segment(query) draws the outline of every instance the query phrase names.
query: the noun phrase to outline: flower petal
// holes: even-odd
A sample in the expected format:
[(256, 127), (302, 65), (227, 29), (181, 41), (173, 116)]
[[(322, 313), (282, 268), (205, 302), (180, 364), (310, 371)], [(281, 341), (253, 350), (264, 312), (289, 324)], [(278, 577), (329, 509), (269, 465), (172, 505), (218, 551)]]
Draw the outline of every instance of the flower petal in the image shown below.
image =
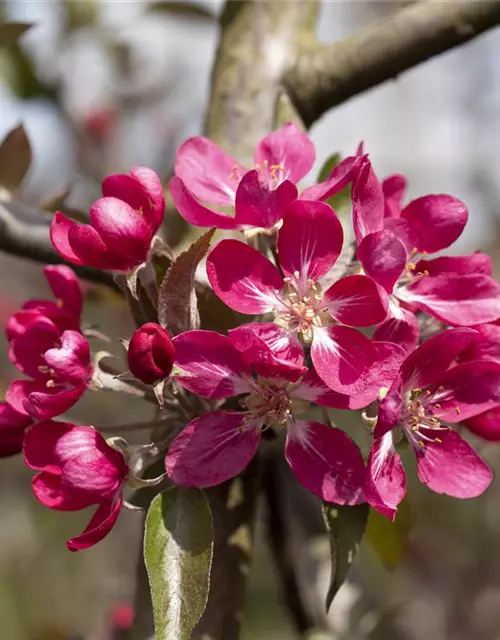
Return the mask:
[[(246, 360), (251, 364), (254, 371), (260, 376), (270, 379), (275, 378), (294, 382), (308, 370), (303, 364), (303, 351), (299, 344), (297, 350), (294, 349), (292, 359), (288, 361), (286, 354), (291, 352), (293, 347), (288, 346), (284, 355), (272, 349), (265, 339), (254, 329), (258, 324), (241, 325), (241, 326), (229, 331), (231, 340), (245, 356)], [(286, 341), (286, 331), (282, 331)]]
[(447, 330), (431, 338), (421, 345), (407, 357), (402, 366), (401, 373), (405, 391), (426, 387), (431, 384), (440, 381), (443, 375), (460, 353), (475, 340), (476, 334), (474, 330), (465, 328)]
[(113, 197), (104, 197), (97, 200), (90, 209), (90, 218), (93, 226), (108, 248), (115, 254), (128, 256), (136, 265), (146, 259), (152, 235), (150, 228), (142, 215), (123, 201)]
[(47, 372), (45, 375), (39, 368), (45, 366), (44, 353), (58, 343), (60, 338), (59, 331), (52, 321), (45, 317), (40, 316), (31, 322), (23, 334), (19, 335), (11, 344), (10, 356), (12, 361), (21, 372), (33, 378), (46, 380), (50, 377)]
[(384, 195), (385, 205), (384, 218), (399, 218), (401, 213), (402, 205), (402, 200), (407, 187), (407, 181), (404, 175), (398, 174), (393, 174), (385, 178), (382, 183), (382, 188)]
[(155, 234), (163, 220), (165, 211), (165, 201), (163, 185), (157, 173), (151, 169), (144, 167), (133, 167), (130, 172), (131, 176), (141, 185), (146, 194), (148, 206), (143, 209), (143, 214), (150, 228), (151, 235)]
[(414, 247), (420, 252), (434, 253), (448, 247), (459, 238), (467, 222), (468, 210), (464, 203), (454, 197), (444, 194), (442, 195), (428, 195), (412, 201), (404, 208), (401, 214), (401, 219), (407, 222), (410, 240)]
[[(287, 331), (272, 322), (259, 322), (255, 323), (247, 323), (228, 332), (234, 344), (244, 353), (251, 350), (252, 343), (248, 338), (247, 331), (251, 331), (264, 341), (278, 360), (287, 361), (292, 364), (302, 367), (304, 359), (304, 353), (302, 345), (299, 340), (296, 333)], [(246, 359), (251, 362), (251, 356)]]
[(372, 338), (377, 341), (391, 342), (398, 345), (408, 354), (414, 350), (418, 346), (420, 330), (418, 322), (414, 314), (404, 309), (401, 309), (402, 318), (389, 317), (376, 327)]
[(311, 170), (315, 160), (315, 147), (309, 136), (305, 133), (293, 122), (289, 122), (263, 138), (256, 147), (254, 155), (254, 161), (257, 166), (264, 167), (271, 171), (273, 166), (282, 167), (283, 179), (287, 179), (296, 184)]
[(74, 511), (86, 508), (91, 504), (86, 499), (81, 496), (76, 496), (68, 492), (66, 487), (63, 486), (60, 476), (44, 471), (35, 475), (32, 480), (32, 486), (33, 492), (37, 500), (51, 509), (63, 511)]
[(382, 187), (373, 169), (370, 161), (366, 159), (353, 183), (352, 196), (352, 210), (354, 231), (357, 244), (360, 245), (363, 238), (369, 234), (382, 230), (383, 226), (385, 203)]
[(247, 314), (257, 314), (269, 311), (278, 304), (278, 296), (283, 286), (283, 280), (277, 268), (262, 254), (245, 243), (231, 239), (224, 239), (213, 248), (207, 259), (207, 272), (209, 280), (217, 296), (232, 309)]
[(297, 421), (288, 431), (285, 449), (285, 457), (298, 480), (304, 487), (325, 501), (343, 505), (353, 505), (365, 502), (363, 491), (366, 475), (366, 471), (360, 451), (354, 442), (342, 430), (311, 421)]
[(494, 408), (500, 404), (500, 363), (488, 361), (474, 361), (461, 364), (451, 368), (439, 378), (434, 387), (429, 388), (429, 394), (428, 407), (434, 415), (447, 422), (453, 423), (462, 421)]
[(349, 156), (334, 167), (329, 177), (324, 181), (306, 188), (299, 196), (301, 200), (326, 200), (346, 187), (352, 180), (355, 173), (359, 168), (363, 161), (363, 157), (353, 156)]
[(134, 258), (123, 254), (119, 255), (111, 250), (104, 242), (97, 231), (91, 225), (83, 224), (76, 224), (68, 230), (68, 239), (71, 246), (80, 259), (80, 263), (97, 268), (121, 271), (126, 271), (136, 266), (137, 262)]
[(297, 200), (290, 204), (285, 213), (283, 220), (283, 225), (278, 234), (278, 251), (280, 264), (286, 276), (292, 277), (296, 271), (300, 274), (300, 281), (306, 288), (308, 279), (316, 282), (329, 271), (337, 259), (342, 249), (343, 241), (343, 233), (342, 226), (337, 216), (331, 207), (325, 203), (316, 201)]
[(83, 303), (83, 295), (78, 278), (72, 269), (65, 265), (49, 265), (44, 268), (44, 274), (47, 280), (55, 298), (61, 301), (63, 309), (79, 320), (80, 319)]
[(239, 163), (208, 138), (202, 137), (192, 137), (184, 142), (177, 151), (174, 171), (176, 176), (182, 180), (188, 190), (198, 199), (220, 206), (230, 206), (234, 204), (234, 199), (240, 171), (245, 169)]
[(469, 431), (487, 441), (494, 442), (500, 442), (500, 406), (478, 415), (463, 422), (464, 425)]
[(77, 384), (83, 382), (89, 382), (92, 375), (92, 366), (90, 362), (90, 347), (88, 341), (84, 338), (82, 334), (76, 331), (68, 330), (61, 335), (61, 347), (47, 350), (44, 355), (47, 365), (54, 370), (56, 376), (65, 381)]
[(62, 461), (56, 453), (56, 445), (62, 436), (72, 431), (75, 426), (71, 423), (48, 420), (50, 421), (40, 422), (32, 426), (26, 433), (23, 449), (24, 459), (27, 466), (32, 469), (49, 470), (53, 473), (59, 473)]
[(224, 398), (250, 391), (245, 379), (251, 377), (251, 368), (243, 355), (229, 337), (221, 335), (212, 331), (196, 330), (183, 333), (177, 336), (173, 340), (176, 352), (175, 366), (182, 372), (176, 378), (182, 385), (194, 393), (210, 398)]
[(495, 324), (482, 324), (473, 328), (477, 333), (474, 340), (460, 355), (460, 359), (462, 362), (474, 360), (488, 360), (500, 362), (500, 326)]
[(169, 191), (176, 208), (184, 219), (192, 225), (202, 227), (215, 227), (221, 229), (235, 229), (239, 228), (239, 223), (231, 216), (213, 211), (203, 205), (193, 196), (180, 177), (173, 177), (169, 182)]
[(433, 276), (447, 273), (465, 275), (473, 273), (479, 273), (491, 276), (493, 271), (492, 258), (486, 254), (479, 252), (475, 252), (465, 256), (443, 256), (430, 260), (420, 260), (415, 267), (415, 274), (422, 273)]
[(26, 429), (33, 423), (30, 417), (18, 412), (5, 401), (0, 404), (0, 457), (8, 457), (20, 453), (22, 450)]
[(326, 385), (335, 391), (350, 395), (361, 392), (367, 385), (370, 370), (377, 357), (377, 353), (369, 339), (357, 330), (341, 326), (331, 326), (327, 328), (315, 328), (311, 351), (311, 357), (316, 370)]
[(342, 278), (336, 282), (325, 292), (323, 300), (330, 314), (339, 322), (353, 326), (368, 326), (377, 324), (384, 320), (387, 314), (388, 304), (388, 297), (384, 290), (380, 287), (369, 277), (361, 275), (354, 275)]
[(260, 440), (260, 430), (255, 427), (250, 428), (244, 425), (244, 414), (240, 412), (227, 412), (219, 411), (200, 416), (191, 422), (172, 442), (165, 460), (166, 473), (177, 485), (186, 486), (207, 487), (216, 485), (234, 477), (244, 470), (256, 453)]
[(493, 321), (500, 318), (500, 285), (488, 276), (480, 274), (459, 275), (451, 274), (444, 274), (437, 276), (424, 277), (397, 290), (397, 296), (402, 300), (453, 326), (471, 326)]
[(458, 498), (473, 498), (482, 494), (489, 486), (493, 479), (493, 473), (489, 467), (460, 435), (451, 430), (420, 429), (419, 432), (424, 443), (422, 447), (415, 447), (415, 453), (417, 457), (417, 470), (420, 481), (437, 493), (444, 494)]
[(74, 551), (85, 549), (94, 545), (105, 537), (111, 530), (115, 524), (120, 513), (124, 498), (120, 495), (113, 500), (107, 501), (100, 505), (83, 533), (67, 541), (67, 546), (69, 550)]
[(398, 506), (406, 494), (406, 475), (399, 455), (396, 451), (393, 444), (392, 432), (389, 431), (380, 437), (374, 437), (367, 465), (367, 472), (368, 478), (365, 488), (365, 496), (371, 506), (389, 519), (394, 520)]
[(367, 235), (363, 239), (357, 249), (357, 256), (363, 266), (365, 272), (379, 284), (385, 288), (388, 293), (391, 293), (396, 283), (402, 274), (406, 266), (407, 260), (407, 254), (404, 246), (391, 230), (382, 230)]
[(53, 216), (50, 227), (50, 236), (52, 244), (62, 257), (74, 264), (80, 265), (84, 264), (83, 260), (75, 252), (69, 240), (69, 230), (73, 228), (78, 227), (77, 223), (63, 215), (61, 212), (57, 211)]
[(239, 228), (247, 227), (272, 228), (281, 219), (288, 204), (296, 199), (298, 193), (295, 185), (286, 180), (275, 189), (271, 189), (268, 184), (261, 180), (257, 171), (253, 170), (246, 173), (241, 180), (236, 191), (235, 212), (235, 222)]
[(58, 387), (48, 388), (41, 383), (35, 382), (31, 388), (25, 387), (25, 389), (28, 393), (24, 406), (29, 415), (35, 420), (47, 420), (62, 414), (69, 410), (73, 405), (77, 403), (86, 391), (86, 384), (81, 384), (71, 388)]

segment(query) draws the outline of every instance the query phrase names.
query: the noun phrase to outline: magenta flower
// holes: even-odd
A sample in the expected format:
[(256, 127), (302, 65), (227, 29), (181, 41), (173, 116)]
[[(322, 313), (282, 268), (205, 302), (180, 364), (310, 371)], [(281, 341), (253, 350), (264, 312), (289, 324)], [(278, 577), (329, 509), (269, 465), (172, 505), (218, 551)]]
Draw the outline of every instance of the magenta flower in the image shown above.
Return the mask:
[[(178, 150), (175, 165), (175, 177), (170, 180), (169, 189), (176, 208), (187, 221), (196, 226), (226, 229), (272, 229), (281, 219), (286, 206), (298, 196), (296, 184), (312, 169), (315, 158), (315, 148), (310, 138), (293, 123), (289, 123), (262, 139), (255, 150), (254, 157), (255, 168), (248, 170), (206, 137), (189, 138)], [(300, 198), (310, 200), (324, 200), (343, 188), (350, 182), (352, 170), (363, 160), (357, 157), (349, 157), (336, 166), (326, 181), (303, 190)], [(234, 216), (212, 210), (201, 203), (208, 203), (218, 207), (234, 207)]]
[(111, 175), (104, 180), (102, 186), (103, 197), (97, 200), (90, 209), (90, 224), (79, 224), (66, 217), (57, 211), (51, 223), (51, 239), (54, 246), (65, 259), (75, 264), (119, 271), (129, 271), (146, 260), (152, 239), (161, 224), (164, 214), (164, 200), (163, 189), (158, 175), (150, 169), (139, 167), (131, 170), (130, 175)]
[(6, 399), (16, 411), (35, 420), (45, 420), (64, 413), (80, 399), (92, 377), (89, 342), (77, 331), (67, 330), (62, 333), (52, 320), (41, 315), (32, 320), (23, 333), (14, 338), (10, 345), (10, 359), (21, 372), (33, 379), (12, 382), (6, 394)]
[(402, 208), (401, 203), (406, 183), (404, 176), (391, 176), (380, 184), (369, 161), (365, 158), (355, 179), (352, 193), (354, 230), (358, 246), (357, 253), (365, 272), (390, 293), (389, 318), (377, 331), (376, 338), (382, 340), (396, 340), (410, 351), (418, 343), (418, 325), (412, 313), (421, 310), (452, 326), (470, 326), (494, 320), (500, 316), (500, 287), (491, 276), (491, 261), (487, 255), (477, 253), (467, 256), (438, 258), (431, 260), (417, 258), (448, 248), (461, 234), (467, 221), (468, 213), (464, 203), (448, 195), (431, 195), (418, 198)]
[(366, 383), (366, 377), (377, 358), (377, 354), (369, 339), (351, 327), (363, 327), (379, 323), (385, 318), (387, 311), (387, 297), (383, 289), (367, 276), (357, 275), (341, 278), (323, 292), (321, 282), (330, 271), (341, 252), (343, 241), (342, 226), (330, 206), (322, 202), (297, 200), (288, 206), (278, 237), (279, 266), (286, 277), (265, 256), (246, 244), (232, 239), (222, 240), (210, 253), (207, 260), (207, 271), (210, 282), (217, 296), (234, 310), (249, 314), (274, 313), (276, 325), (273, 339), (289, 349), (297, 348), (299, 336), (305, 344), (311, 344), (311, 356), (316, 370), (325, 383), (333, 390), (350, 395), (359, 392)]
[(168, 333), (159, 325), (155, 323), (147, 323), (138, 328), (134, 333), (130, 341), (128, 349), (128, 367), (133, 375), (146, 384), (153, 384), (168, 377), (172, 371), (175, 354), (175, 349)]
[(44, 267), (44, 274), (56, 300), (29, 300), (23, 305), (22, 310), (16, 313), (6, 322), (6, 333), (9, 343), (24, 332), (31, 322), (41, 316), (50, 318), (62, 332), (67, 329), (79, 330), (83, 301), (83, 296), (78, 278), (70, 268), (64, 265), (52, 265)]
[(343, 431), (315, 422), (297, 418), (307, 407), (311, 401), (329, 406), (331, 391), (299, 362), (287, 361), (274, 354), (264, 341), (250, 329), (244, 326), (232, 331), (229, 338), (210, 331), (189, 331), (173, 339), (176, 350), (176, 365), (180, 372), (177, 380), (189, 390), (205, 398), (216, 399), (240, 396), (241, 411), (217, 411), (200, 416), (191, 422), (171, 444), (165, 461), (167, 474), (177, 485), (206, 487), (218, 484), (240, 473), (255, 455), (264, 429), (269, 428), (286, 430), (285, 456), (297, 479), (310, 491), (325, 500), (343, 504), (356, 504), (364, 501), (362, 490), (365, 478), (365, 468), (359, 449)]
[(128, 476), (128, 466), (122, 453), (109, 446), (99, 432), (91, 427), (51, 421), (35, 424), (28, 430), (25, 437), (23, 451), (26, 464), (31, 468), (39, 471), (32, 480), (32, 486), (35, 497), (43, 504), (52, 509), (64, 511), (74, 511), (97, 505), (97, 509), (83, 533), (67, 541), (67, 547), (72, 551), (84, 549), (92, 546), (101, 540), (110, 532), (118, 517), (123, 500), (123, 488)]
[(7, 457), (21, 453), (25, 431), (33, 422), (30, 417), (17, 411), (7, 402), (2, 402), (0, 405), (0, 457)]
[(399, 425), (416, 457), (418, 478), (433, 491), (460, 498), (476, 497), (486, 490), (492, 479), (492, 471), (461, 436), (446, 425), (468, 419), (498, 405), (500, 398), (500, 364), (487, 361), (473, 361), (451, 366), (461, 352), (474, 341), (476, 333), (473, 329), (459, 328), (446, 331), (427, 341), (406, 358), (386, 397), (380, 404), (368, 466), (368, 482), (365, 490), (368, 502), (386, 516), (393, 518), (397, 509), (406, 492), (405, 472), (394, 444), (395, 430)]

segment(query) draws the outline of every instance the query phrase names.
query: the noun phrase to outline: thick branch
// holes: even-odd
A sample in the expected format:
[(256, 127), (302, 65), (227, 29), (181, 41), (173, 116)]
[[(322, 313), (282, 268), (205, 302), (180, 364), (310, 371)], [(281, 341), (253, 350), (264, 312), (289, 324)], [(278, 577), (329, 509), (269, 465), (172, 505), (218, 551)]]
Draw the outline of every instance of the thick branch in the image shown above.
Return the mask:
[(401, 10), (348, 39), (332, 45), (307, 47), (297, 56), (295, 64), (285, 75), (285, 84), (296, 107), (308, 127), (329, 109), (366, 90), (396, 76), (402, 72), (436, 55), (470, 40), (483, 32), (500, 24), (500, 0), (480, 1), (466, 0), (445, 2), (431, 1), (420, 2)]
[[(49, 235), (49, 227), (48, 223), (26, 206), (17, 203), (3, 202), (0, 206), (0, 251), (46, 264), (66, 263), (52, 246)], [(81, 278), (116, 289), (118, 288), (114, 281), (111, 273), (83, 266), (77, 266), (69, 264)]]

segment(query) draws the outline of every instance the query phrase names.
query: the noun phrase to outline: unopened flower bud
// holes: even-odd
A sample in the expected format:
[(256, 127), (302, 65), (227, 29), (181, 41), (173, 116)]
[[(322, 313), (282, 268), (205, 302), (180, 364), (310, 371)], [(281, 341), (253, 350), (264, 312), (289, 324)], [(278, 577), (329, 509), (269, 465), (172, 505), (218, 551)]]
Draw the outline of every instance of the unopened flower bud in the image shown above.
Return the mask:
[(156, 323), (147, 323), (136, 330), (131, 339), (128, 350), (128, 368), (138, 379), (147, 384), (152, 384), (169, 376), (173, 368), (175, 349), (168, 332)]

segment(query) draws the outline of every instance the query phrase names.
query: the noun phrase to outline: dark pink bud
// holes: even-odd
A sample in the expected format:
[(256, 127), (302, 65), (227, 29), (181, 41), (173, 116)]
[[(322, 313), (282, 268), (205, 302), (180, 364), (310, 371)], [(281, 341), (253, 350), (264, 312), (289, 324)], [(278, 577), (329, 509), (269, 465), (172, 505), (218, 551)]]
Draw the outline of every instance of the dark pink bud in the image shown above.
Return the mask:
[(138, 379), (147, 384), (152, 384), (169, 376), (173, 366), (175, 353), (175, 349), (168, 333), (162, 327), (155, 323), (147, 323), (135, 331), (130, 342), (128, 352), (128, 363), (129, 369)]

